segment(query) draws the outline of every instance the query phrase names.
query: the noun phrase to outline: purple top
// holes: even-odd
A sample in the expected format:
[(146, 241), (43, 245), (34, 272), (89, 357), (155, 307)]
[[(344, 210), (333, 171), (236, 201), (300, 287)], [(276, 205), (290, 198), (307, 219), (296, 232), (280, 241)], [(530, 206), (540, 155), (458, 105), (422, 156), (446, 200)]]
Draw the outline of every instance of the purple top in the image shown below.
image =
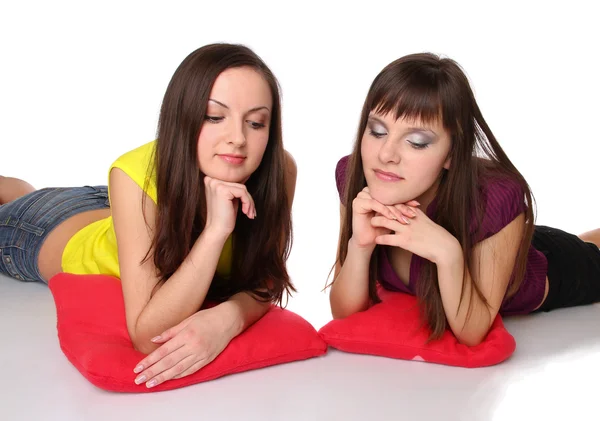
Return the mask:
[[(481, 181), (479, 189), (485, 208), (480, 231), (476, 236), (476, 224), (472, 223), (471, 232), (474, 244), (483, 240), (497, 233), (525, 210), (524, 195), (518, 183), (505, 179), (488, 178)], [(531, 246), (529, 250), (525, 276), (516, 294), (503, 300), (500, 310), (501, 316), (531, 313), (541, 302), (544, 295), (547, 270), (547, 260), (544, 254)], [(407, 286), (401, 281), (391, 265), (386, 252), (387, 247), (379, 247), (380, 251), (378, 258), (379, 265), (378, 270), (379, 281), (384, 288), (391, 290), (403, 292), (415, 295), (420, 271), (425, 259), (417, 255), (413, 254), (410, 265), (409, 285)], [(335, 174), (337, 187), (340, 198), (345, 187), (346, 172), (349, 156), (344, 156), (337, 164)], [(435, 199), (425, 212), (433, 221), (433, 215), (435, 211)]]

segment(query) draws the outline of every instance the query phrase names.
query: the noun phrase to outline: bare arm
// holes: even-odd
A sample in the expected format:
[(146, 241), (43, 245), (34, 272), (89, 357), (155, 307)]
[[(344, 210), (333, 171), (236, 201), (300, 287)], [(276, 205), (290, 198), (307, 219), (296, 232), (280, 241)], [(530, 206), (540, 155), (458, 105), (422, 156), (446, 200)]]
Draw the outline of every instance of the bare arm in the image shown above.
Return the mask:
[[(156, 207), (153, 201), (147, 197), (144, 215), (142, 208), (142, 189), (120, 169), (114, 168), (110, 174), (110, 185), (111, 207), (117, 241), (122, 286), (126, 312), (127, 328), (135, 348), (147, 354), (158, 347), (149, 340), (196, 312), (201, 307), (213, 277), (226, 238), (221, 238), (204, 231), (182, 264), (164, 285), (151, 295), (159, 281), (152, 258), (141, 263), (151, 245), (156, 214)], [(147, 227), (144, 216), (149, 225)]]
[[(181, 322), (199, 310), (203, 303), (213, 278), (223, 246), (227, 238), (204, 230), (185, 260), (164, 285), (160, 285), (152, 258), (141, 264), (152, 242), (156, 209), (154, 202), (147, 196), (146, 205), (142, 210), (143, 190), (120, 169), (113, 169), (110, 175), (112, 211), (118, 245), (122, 287), (125, 302), (127, 327), (134, 346), (142, 352), (149, 353), (161, 345), (154, 344), (151, 339)], [(227, 302), (220, 304), (227, 330), (234, 337), (265, 314), (270, 304), (258, 301), (251, 294), (243, 292), (231, 297)], [(292, 156), (286, 152), (286, 168), (288, 172), (288, 200), (292, 203), (295, 190), (297, 168)]]
[[(354, 198), (352, 205), (352, 236), (349, 241), (346, 258), (342, 267), (337, 261), (335, 271), (338, 276), (331, 287), (330, 296), (330, 302), (333, 318), (343, 318), (360, 311), (366, 310), (370, 305), (369, 288), (369, 269), (371, 257), (376, 245), (376, 238), (381, 235), (390, 233), (388, 229), (373, 226), (373, 218), (378, 214), (402, 224), (408, 224), (408, 218), (414, 217), (414, 212), (406, 204), (400, 204), (396, 206), (385, 206), (371, 197), (367, 186)], [(347, 213), (344, 206), (340, 204), (340, 238), (338, 242), (338, 253), (341, 246), (341, 238)], [(419, 203), (411, 201), (411, 207)]]
[[(514, 267), (519, 245), (521, 241), (524, 229), (524, 215), (521, 214), (499, 232), (476, 245), (473, 250), (473, 271), (478, 274), (477, 279), (478, 285), (489, 306), (482, 301), (477, 294), (471, 294), (471, 274), (467, 272), (466, 279), (465, 297), (460, 304), (463, 274), (465, 270), (462, 251), (457, 241), (455, 247), (449, 248), (447, 255), (440, 259), (437, 264), (439, 286), (445, 313), (451, 329), (460, 342), (470, 346), (477, 345), (484, 340), (500, 308), (508, 287)], [(470, 318), (466, 319), (470, 300), (472, 306)]]
[[(360, 311), (367, 310), (369, 303), (369, 265), (374, 246), (362, 247), (358, 247), (351, 238), (348, 244), (348, 252), (343, 265), (337, 260), (334, 275), (335, 282), (332, 284), (329, 296), (332, 315), (334, 319), (343, 318)], [(340, 237), (338, 241), (338, 254), (341, 244), (341, 235), (344, 222), (345, 207), (340, 204)]]
[[(263, 302), (256, 299), (249, 292), (242, 292), (232, 296), (230, 299), (220, 305), (231, 310), (227, 312), (231, 317), (232, 323), (234, 327), (232, 331), (232, 338), (244, 331), (248, 327), (258, 320), (267, 312), (270, 307), (270, 303)], [(294, 199), (297, 176), (297, 167), (295, 161), (290, 153), (286, 151), (285, 154), (286, 161), (287, 181), (286, 189), (287, 193), (287, 198), (290, 204), (290, 211)]]

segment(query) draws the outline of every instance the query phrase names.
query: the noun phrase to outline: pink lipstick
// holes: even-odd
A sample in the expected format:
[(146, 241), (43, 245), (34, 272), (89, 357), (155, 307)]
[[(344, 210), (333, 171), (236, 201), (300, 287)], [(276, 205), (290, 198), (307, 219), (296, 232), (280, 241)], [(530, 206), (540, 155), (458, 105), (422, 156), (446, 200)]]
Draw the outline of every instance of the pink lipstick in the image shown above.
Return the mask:
[(221, 159), (227, 163), (234, 165), (240, 165), (245, 161), (246, 157), (242, 156), (243, 155), (229, 154), (218, 154), (218, 155)]
[(403, 180), (403, 178), (393, 173), (388, 172), (376, 169), (374, 171), (377, 178), (383, 181), (390, 182), (394, 182), (398, 181)]

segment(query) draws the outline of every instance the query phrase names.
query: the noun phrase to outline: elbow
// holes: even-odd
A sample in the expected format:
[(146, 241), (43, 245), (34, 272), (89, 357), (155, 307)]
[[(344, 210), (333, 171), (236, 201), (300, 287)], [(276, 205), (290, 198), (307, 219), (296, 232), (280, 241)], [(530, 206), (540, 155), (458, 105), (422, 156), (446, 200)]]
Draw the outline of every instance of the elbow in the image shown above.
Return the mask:
[(459, 343), (460, 343), (469, 347), (473, 347), (481, 344), (485, 339), (489, 330), (481, 331), (467, 331), (464, 328), (461, 332), (457, 332), (455, 335)]
[(477, 318), (473, 315), (465, 320), (462, 327), (453, 327), (451, 323), (451, 328), (458, 342), (469, 347), (473, 347), (481, 344), (486, 338), (492, 325), (493, 317), (489, 312), (485, 311), (486, 312), (480, 313)]
[(332, 291), (329, 298), (331, 314), (333, 319), (336, 320), (345, 318), (348, 314), (347, 310), (338, 302), (340, 301), (335, 298), (335, 296)]
[(146, 329), (140, 328), (139, 326), (135, 326), (133, 329), (129, 329), (129, 335), (134, 349), (139, 352), (148, 355), (160, 346), (160, 344), (155, 344), (150, 339), (157, 335), (152, 335), (152, 333)]
[(331, 310), (332, 318), (335, 320), (342, 319), (351, 314), (349, 314), (346, 312), (344, 312), (339, 309), (332, 307)]
[(332, 317), (336, 320), (345, 318), (355, 313), (366, 310), (369, 306), (365, 303), (362, 304), (358, 303), (342, 303), (337, 300), (331, 299), (330, 301), (330, 305)]
[(367, 288), (363, 291), (354, 289), (344, 288), (344, 284), (339, 284), (339, 280), (332, 285), (329, 297), (330, 307), (333, 319), (343, 319), (355, 313), (363, 311), (369, 308), (370, 301)]
[(478, 345), (482, 343), (484, 338), (483, 337), (469, 336), (464, 336), (464, 335), (461, 337), (457, 337), (458, 342), (469, 347), (473, 347)]
[(159, 347), (155, 344), (154, 344), (148, 340), (142, 341), (138, 339), (133, 339), (132, 337), (132, 343), (135, 350), (146, 355), (150, 354), (152, 352), (156, 349)]

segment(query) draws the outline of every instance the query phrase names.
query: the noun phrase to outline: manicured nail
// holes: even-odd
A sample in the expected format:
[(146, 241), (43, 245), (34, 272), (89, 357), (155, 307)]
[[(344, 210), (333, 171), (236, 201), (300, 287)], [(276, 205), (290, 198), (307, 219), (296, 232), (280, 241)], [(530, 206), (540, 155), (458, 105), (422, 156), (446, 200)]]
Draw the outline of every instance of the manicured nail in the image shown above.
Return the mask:
[(133, 371), (135, 372), (133, 373), (140, 373), (143, 369), (144, 367), (140, 364), (136, 366)]
[(410, 224), (410, 222), (406, 217), (402, 216), (403, 221), (407, 224)]
[(412, 216), (416, 217), (417, 215), (415, 211), (409, 208), (410, 212)]
[(147, 379), (146, 375), (142, 375), (135, 379), (135, 383), (137, 384), (141, 384), (142, 383)]
[(157, 380), (155, 379), (153, 379), (149, 382), (148, 382), (146, 386), (149, 388), (153, 387), (157, 385)]
[(161, 340), (161, 336), (159, 336), (161, 335), (157, 336), (151, 339), (152, 342), (156, 342)]

